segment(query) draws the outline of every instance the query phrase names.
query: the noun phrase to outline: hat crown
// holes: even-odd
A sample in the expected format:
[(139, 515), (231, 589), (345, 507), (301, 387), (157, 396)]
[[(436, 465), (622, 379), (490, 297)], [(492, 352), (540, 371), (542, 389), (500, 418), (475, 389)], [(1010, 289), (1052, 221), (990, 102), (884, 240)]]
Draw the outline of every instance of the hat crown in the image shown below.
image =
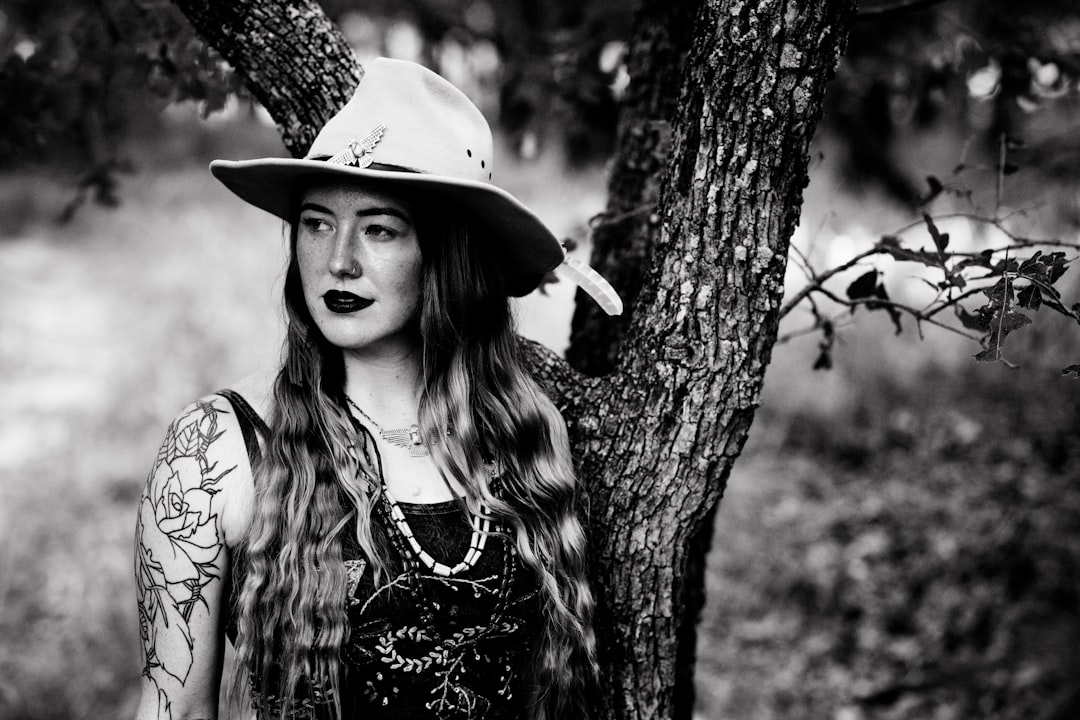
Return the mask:
[(490, 129), (482, 114), (464, 94), (441, 76), (416, 63), (380, 58), (368, 64), (354, 95), (338, 113), (329, 120), (315, 139), (306, 157), (310, 159), (332, 158), (347, 165), (354, 158), (360, 158), (362, 167), (372, 162), (423, 174), (487, 183), (492, 179), (493, 142)]

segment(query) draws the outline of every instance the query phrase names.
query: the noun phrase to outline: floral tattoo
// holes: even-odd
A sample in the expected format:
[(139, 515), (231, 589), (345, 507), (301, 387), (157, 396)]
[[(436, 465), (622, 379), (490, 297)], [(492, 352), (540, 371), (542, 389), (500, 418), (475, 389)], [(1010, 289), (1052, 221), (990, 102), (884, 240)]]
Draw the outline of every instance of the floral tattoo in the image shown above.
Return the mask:
[(208, 402), (198, 402), (194, 407), (173, 422), (158, 453), (141, 500), (136, 530), (135, 565), (140, 634), (145, 662), (142, 673), (158, 687), (159, 717), (171, 718), (169, 697), (161, 687), (162, 672), (184, 685), (192, 667), (194, 644), (190, 629), (192, 614), (208, 607), (202, 593), (219, 576), (223, 541), (220, 535), (217, 517), (219, 509), (214, 497), (220, 492), (219, 482), (236, 468), (219, 469), (216, 461), (211, 463), (208, 456), (212, 445), (224, 433), (219, 428), (219, 415), (229, 413)]

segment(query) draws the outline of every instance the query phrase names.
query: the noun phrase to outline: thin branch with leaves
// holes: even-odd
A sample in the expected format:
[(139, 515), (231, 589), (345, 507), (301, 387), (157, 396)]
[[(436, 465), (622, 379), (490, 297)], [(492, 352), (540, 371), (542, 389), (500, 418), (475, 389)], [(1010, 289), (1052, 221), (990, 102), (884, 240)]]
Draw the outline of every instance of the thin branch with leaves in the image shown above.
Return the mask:
[[(784, 317), (802, 304), (811, 304), (812, 326), (779, 337), (778, 343), (814, 332), (822, 332), (822, 352), (832, 349), (838, 317), (825, 315), (813, 301), (818, 295), (853, 313), (857, 307), (887, 312), (899, 335), (902, 330), (901, 317), (913, 318), (921, 338), (923, 324), (935, 326), (979, 342), (983, 348), (974, 358), (981, 362), (1000, 362), (1014, 368), (1001, 352), (1009, 334), (1033, 323), (1032, 317), (1020, 310), (1035, 311), (1044, 306), (1080, 324), (1080, 302), (1068, 304), (1055, 285), (1077, 256), (1070, 257), (1067, 251), (1080, 252), (1080, 244), (1055, 238), (1038, 239), (1020, 236), (1009, 229), (1001, 219), (969, 213), (950, 213), (934, 218), (925, 212), (921, 219), (879, 239), (872, 247), (859, 253), (844, 263), (820, 272), (812, 272), (809, 260), (795, 250), (796, 261), (808, 276), (808, 282), (785, 302), (780, 311)], [(936, 290), (934, 297), (921, 307), (893, 300), (884, 286), (882, 271), (873, 266), (850, 283), (842, 295), (829, 282), (855, 267), (868, 264), (876, 257), (887, 257), (899, 262), (915, 263), (931, 271), (931, 278), (918, 278)], [(939, 228), (938, 221), (959, 218), (991, 228), (1005, 236), (1008, 242), (978, 252), (949, 249), (949, 234)], [(933, 242), (933, 249), (914, 247), (908, 236), (920, 226)], [(938, 317), (945, 310), (952, 310), (958, 324), (952, 324)], [(964, 304), (981, 295), (984, 303), (973, 309)], [(1069, 366), (1062, 374), (1080, 376), (1080, 368)], [(829, 366), (819, 357), (814, 367)], [(1035, 250), (1031, 255), (1023, 256), (1025, 250)]]

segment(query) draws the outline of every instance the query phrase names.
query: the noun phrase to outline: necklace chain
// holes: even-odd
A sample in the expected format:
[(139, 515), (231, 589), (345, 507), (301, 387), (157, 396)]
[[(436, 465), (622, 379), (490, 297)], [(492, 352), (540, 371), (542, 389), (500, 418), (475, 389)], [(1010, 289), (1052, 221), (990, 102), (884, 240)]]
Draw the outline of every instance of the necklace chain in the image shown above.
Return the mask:
[(406, 450), (411, 457), (423, 457), (428, 456), (429, 452), (419, 430), (418, 424), (413, 424), (405, 428), (385, 429), (365, 412), (346, 393), (345, 397), (349, 405), (354, 409), (377, 430), (380, 436), (385, 441), (392, 446)]

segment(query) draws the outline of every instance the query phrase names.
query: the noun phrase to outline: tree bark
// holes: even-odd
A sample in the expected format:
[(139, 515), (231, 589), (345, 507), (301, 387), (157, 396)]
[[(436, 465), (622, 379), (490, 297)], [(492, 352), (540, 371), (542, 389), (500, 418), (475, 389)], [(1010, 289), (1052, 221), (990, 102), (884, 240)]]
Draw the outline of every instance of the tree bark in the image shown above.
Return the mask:
[(350, 99), (363, 75), (363, 70), (344, 37), (315, 0), (172, 0), (191, 22), (197, 33), (226, 59), (243, 80), (246, 86), (274, 119), (287, 149), (295, 158), (303, 156), (324, 124)]
[(619, 370), (599, 381), (588, 403), (594, 414), (577, 419), (574, 438), (594, 510), (590, 528), (598, 557), (595, 578), (602, 597), (599, 624), (605, 671), (604, 716), (611, 718), (687, 718), (691, 709), (674, 694), (681, 667), (692, 654), (684, 627), (698, 609), (689, 601), (700, 593), (702, 576), (687, 569), (700, 566), (709, 522), (732, 466), (746, 439), (775, 337), (789, 240), (797, 223), (806, 174), (808, 145), (820, 113), (825, 85), (835, 70), (855, 8), (852, 0), (799, 3), (770, 0), (713, 0), (702, 3), (693, 22), (693, 42), (681, 72), (669, 163), (665, 169), (642, 285), (627, 332)]
[(614, 370), (619, 360), (622, 340), (643, 280), (653, 229), (659, 220), (658, 205), (661, 178), (668, 161), (671, 142), (672, 121), (685, 59), (691, 45), (693, 23), (699, 3), (682, 0), (643, 0), (636, 15), (627, 60), (631, 82), (622, 100), (606, 211), (592, 229), (592, 264), (618, 291), (628, 312), (611, 318), (579, 291), (571, 329), (571, 341), (565, 357), (574, 368), (590, 376), (601, 376)]
[[(588, 352), (590, 314), (579, 312), (573, 352), (585, 370), (615, 370), (600, 377), (585, 378), (544, 348), (527, 344), (533, 368), (566, 416), (590, 507), (591, 575), (598, 597), (597, 628), (603, 671), (600, 711), (604, 720), (687, 719), (693, 709), (688, 694), (694, 651), (693, 625), (702, 598), (702, 569), (713, 517), (731, 467), (746, 441), (775, 339), (789, 239), (797, 223), (806, 174), (808, 145), (821, 110), (825, 85), (838, 62), (854, 12), (854, 0), (706, 0), (687, 2), (646, 0), (638, 19), (631, 60), (635, 88), (622, 116), (608, 220), (652, 204), (624, 228), (614, 221), (598, 238), (592, 263), (608, 272), (634, 301), (628, 322), (597, 331), (600, 352)], [(200, 31), (247, 79), (254, 94), (278, 102), (271, 108), (295, 152), (347, 97), (337, 73), (319, 74), (326, 57), (345, 57), (344, 41), (316, 18), (314, 4), (239, 0), (211, 14), (204, 2), (178, 1)], [(256, 46), (241, 40), (276, 33)], [(612, 350), (625, 334), (617, 364)]]

